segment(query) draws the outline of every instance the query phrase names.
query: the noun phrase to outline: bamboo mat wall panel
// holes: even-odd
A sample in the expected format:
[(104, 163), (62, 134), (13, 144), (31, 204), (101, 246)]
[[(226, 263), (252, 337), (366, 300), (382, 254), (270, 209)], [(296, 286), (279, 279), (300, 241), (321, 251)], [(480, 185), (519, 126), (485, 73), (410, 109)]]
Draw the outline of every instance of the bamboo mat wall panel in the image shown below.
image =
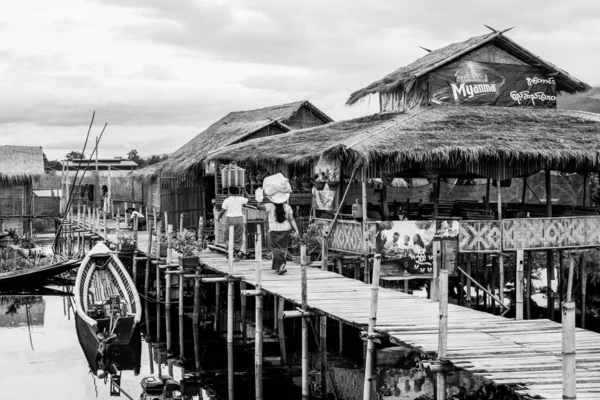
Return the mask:
[(460, 221), (459, 226), (459, 234), (458, 239), (460, 252), (498, 252), (502, 250), (502, 233), (500, 221)]

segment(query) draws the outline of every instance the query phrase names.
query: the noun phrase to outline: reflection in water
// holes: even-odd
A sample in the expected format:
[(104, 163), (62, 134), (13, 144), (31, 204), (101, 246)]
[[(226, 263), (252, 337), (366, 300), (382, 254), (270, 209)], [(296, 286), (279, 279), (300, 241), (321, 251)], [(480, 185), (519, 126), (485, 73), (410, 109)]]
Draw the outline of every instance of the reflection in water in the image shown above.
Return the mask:
[(0, 296), (0, 327), (32, 326), (44, 326), (44, 321), (45, 303), (42, 296)]

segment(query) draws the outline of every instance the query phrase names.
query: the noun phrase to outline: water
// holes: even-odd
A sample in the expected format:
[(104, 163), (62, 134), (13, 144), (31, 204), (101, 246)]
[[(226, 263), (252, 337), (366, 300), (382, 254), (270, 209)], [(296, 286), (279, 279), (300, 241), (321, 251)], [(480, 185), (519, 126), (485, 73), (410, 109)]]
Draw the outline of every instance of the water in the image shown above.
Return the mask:
[[(68, 299), (58, 296), (0, 297), (0, 356), (3, 361), (0, 365), (1, 399), (103, 399), (110, 400), (110, 385), (92, 376), (77, 337), (72, 310), (67, 309)], [(435, 378), (418, 369), (419, 357), (409, 350), (395, 347), (377, 350), (378, 363), (376, 381), (371, 399), (392, 400), (432, 399), (435, 391)], [(181, 379), (184, 366), (186, 372), (195, 371), (198, 364), (203, 372), (203, 380), (210, 389), (222, 398), (227, 398), (226, 345), (222, 334), (215, 333), (210, 325), (212, 293), (206, 293), (203, 318), (208, 322), (207, 329), (202, 329), (196, 344), (201, 360), (195, 360), (194, 337), (189, 312), (184, 318), (185, 346), (185, 360), (171, 368), (175, 379)], [(300, 384), (299, 323), (286, 319), (286, 331), (290, 369), (268, 364), (270, 359), (275, 365), (279, 355), (279, 347), (276, 341), (266, 339), (264, 347), (264, 399), (300, 398)], [(345, 333), (345, 357), (329, 355), (329, 375), (328, 384), (332, 399), (361, 400), (364, 380), (361, 342), (357, 330), (347, 327)], [(254, 398), (252, 328), (248, 328), (250, 341), (247, 346), (237, 345), (235, 351), (236, 399)], [(136, 377), (132, 371), (123, 371), (121, 386), (126, 393), (137, 400), (142, 392), (140, 384), (142, 378), (151, 375), (148, 342), (142, 344), (141, 373)], [(484, 383), (464, 372), (456, 372), (448, 376), (449, 395), (476, 389)], [(313, 396), (320, 396), (320, 361), (315, 342), (311, 342), (310, 383)], [(172, 312), (173, 324), (173, 350), (177, 352), (179, 344), (177, 311), (175, 305)], [(154, 307), (150, 307), (149, 338), (156, 329)], [(189, 399), (211, 399), (207, 391), (203, 390)], [(332, 339), (337, 335), (337, 322), (332, 322), (329, 327)], [(273, 326), (265, 312), (265, 327)], [(161, 368), (163, 374), (169, 373), (169, 368), (163, 364)], [(158, 374), (158, 364), (154, 362), (154, 375)], [(142, 330), (146, 331), (145, 316), (142, 320)], [(337, 348), (336, 343), (330, 343), (330, 348)], [(153, 353), (156, 362), (157, 349)]]

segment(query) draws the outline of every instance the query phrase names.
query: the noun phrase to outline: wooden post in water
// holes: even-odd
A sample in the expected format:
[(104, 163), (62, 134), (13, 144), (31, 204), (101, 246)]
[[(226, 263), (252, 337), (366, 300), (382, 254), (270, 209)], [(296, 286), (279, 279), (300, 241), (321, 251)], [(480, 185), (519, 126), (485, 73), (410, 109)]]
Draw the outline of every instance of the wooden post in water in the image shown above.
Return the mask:
[[(448, 270), (445, 269), (440, 271), (439, 280), (439, 324), (438, 347), (438, 360), (441, 362), (447, 355), (447, 349), (448, 307)], [(436, 372), (436, 379), (437, 395), (436, 399), (442, 400), (446, 399), (446, 381), (445, 372)]]
[[(263, 341), (263, 298), (260, 292), (255, 298), (255, 400), (262, 400), (263, 398), (262, 373)], [(256, 291), (261, 292), (262, 280), (262, 248), (261, 225), (257, 224), (256, 240), (255, 247), (256, 267), (255, 265), (256, 277)]]
[(516, 275), (515, 284), (516, 306), (516, 314), (515, 318), (518, 320), (523, 320), (523, 257), (524, 253), (523, 250), (516, 250)]
[(185, 339), (184, 332), (184, 277), (183, 273), (179, 273), (179, 302), (178, 306), (179, 326), (179, 355), (180, 359), (184, 359), (184, 354), (185, 349), (184, 348), (185, 344), (184, 339)]
[[(327, 316), (319, 316), (320, 321), (319, 334), (320, 342), (319, 347), (320, 351), (321, 365), (320, 371), (321, 379), (321, 400), (328, 400), (327, 369)], [(283, 298), (279, 301), (283, 302)]]
[(219, 333), (220, 329), (220, 325), (221, 303), (221, 283), (216, 281), (215, 286), (215, 310), (214, 327), (214, 331)]
[(323, 270), (327, 270), (328, 262), (328, 232), (326, 229), (323, 234), (322, 251), (322, 262), (321, 269)]
[[(301, 363), (302, 367), (302, 377), (301, 381), (302, 393), (302, 400), (309, 400), (310, 396), (309, 381), (308, 373), (309, 373), (308, 335), (308, 323), (307, 318), (302, 318), (302, 359)], [(301, 301), (302, 311), (306, 312), (308, 308), (307, 299), (307, 264), (306, 245), (301, 245), (300, 251), (301, 259)]]
[(283, 365), (287, 365), (287, 358), (285, 338), (284, 324), (283, 315), (285, 308), (285, 300), (283, 297), (278, 300), (277, 320), (278, 322), (278, 334), (280, 350), (281, 361)]
[(367, 348), (365, 366), (363, 393), (363, 400), (370, 400), (371, 397), (373, 374), (373, 368), (375, 352), (374, 337), (375, 332), (374, 329), (376, 324), (378, 300), (381, 254), (376, 254), (374, 259), (373, 272), (373, 276), (371, 288), (370, 316), (368, 325)]
[(499, 281), (498, 283), (499, 291), (499, 298), (503, 305), (504, 303), (504, 279), (505, 281), (504, 274), (504, 258), (502, 253), (499, 253), (498, 256)]
[(165, 277), (165, 314), (166, 336), (166, 341), (167, 355), (169, 358), (172, 354), (172, 337), (171, 314), (171, 274), (166, 272)]
[[(196, 372), (200, 372), (201, 366), (200, 360), (201, 356), (200, 349), (200, 341), (199, 322), (200, 318), (201, 296), (201, 283), (200, 279), (196, 278), (194, 280), (194, 298), (193, 321), (193, 327), (194, 349), (194, 357), (196, 365)], [(200, 268), (197, 268), (195, 273), (200, 274)]]
[(156, 311), (157, 329), (157, 333), (156, 342), (160, 344), (161, 338), (161, 315), (160, 311), (161, 307), (160, 308), (161, 294), (160, 269), (160, 266), (157, 260), (155, 271), (156, 269)]
[(562, 306), (562, 375), (563, 399), (576, 399), (576, 352), (575, 329), (575, 304), (572, 300), (572, 287), (575, 262), (573, 253), (569, 253), (569, 273), (567, 287), (567, 296), (566, 301)]
[[(246, 329), (247, 311), (247, 300), (246, 296), (240, 296), (241, 310), (241, 322), (240, 326), (242, 334), (242, 342), (244, 346), (247, 345), (247, 333)], [(246, 282), (240, 281), (239, 285), (240, 289), (240, 293), (245, 290), (246, 290), (247, 286)]]
[[(230, 281), (226, 284), (228, 285), (227, 304), (227, 341), (228, 363), (228, 386), (229, 400), (234, 400), (234, 370), (233, 347), (233, 332), (234, 326), (233, 322), (234, 318), (234, 281)], [(231, 278), (233, 274), (234, 250), (234, 226), (230, 224), (229, 228), (228, 269), (228, 274)]]
[(581, 291), (581, 328), (585, 329), (586, 307), (586, 302), (587, 280), (587, 275), (586, 266), (587, 260), (583, 254), (580, 260), (580, 269)]
[[(339, 342), (338, 355), (342, 355), (343, 351), (344, 339), (344, 325), (342, 321), (339, 321), (338, 330)], [(339, 259), (338, 270), (338, 274), (343, 277), (343, 261)]]

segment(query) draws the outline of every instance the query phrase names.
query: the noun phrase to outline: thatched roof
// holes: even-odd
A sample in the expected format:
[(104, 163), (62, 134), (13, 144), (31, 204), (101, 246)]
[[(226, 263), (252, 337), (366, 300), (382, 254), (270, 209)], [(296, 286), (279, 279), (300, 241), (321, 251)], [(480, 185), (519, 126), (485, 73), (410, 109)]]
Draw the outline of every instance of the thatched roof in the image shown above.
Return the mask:
[(576, 111), (513, 107), (480, 107), (438, 106), (416, 109), (408, 113), (388, 114), (378, 114), (287, 133), (274, 137), (263, 138), (231, 146), (208, 157), (225, 162), (235, 161), (250, 164), (259, 164), (265, 162), (289, 164), (306, 164), (325, 156), (341, 157), (347, 163), (386, 161), (397, 163), (448, 163), (473, 162), (484, 159), (523, 160), (535, 160), (546, 163), (574, 163), (578, 165), (596, 165), (600, 149), (600, 115)]
[(287, 132), (292, 129), (283, 123), (290, 118), (303, 107), (307, 107), (310, 111), (325, 123), (333, 120), (307, 101), (299, 101), (291, 103), (273, 106), (254, 110), (231, 112), (209, 127), (173, 153), (168, 159), (158, 164), (142, 169), (133, 175), (146, 179), (155, 177), (162, 173), (183, 174), (200, 168), (204, 159), (212, 152), (219, 149), (239, 142), (259, 131), (270, 126), (282, 132)]
[(44, 174), (44, 165), (42, 147), (18, 146), (0, 146), (0, 181), (18, 182), (35, 178)]
[(454, 43), (442, 48), (432, 51), (410, 64), (395, 71), (362, 89), (356, 91), (350, 95), (347, 104), (351, 106), (367, 96), (377, 93), (390, 93), (408, 91), (415, 84), (417, 79), (474, 51), (485, 45), (492, 44), (520, 60), (537, 68), (545, 74), (554, 74), (557, 92), (575, 93), (589, 90), (590, 86), (571, 76), (565, 71), (535, 55), (508, 38), (500, 32), (493, 32), (488, 34), (471, 38), (463, 42)]

